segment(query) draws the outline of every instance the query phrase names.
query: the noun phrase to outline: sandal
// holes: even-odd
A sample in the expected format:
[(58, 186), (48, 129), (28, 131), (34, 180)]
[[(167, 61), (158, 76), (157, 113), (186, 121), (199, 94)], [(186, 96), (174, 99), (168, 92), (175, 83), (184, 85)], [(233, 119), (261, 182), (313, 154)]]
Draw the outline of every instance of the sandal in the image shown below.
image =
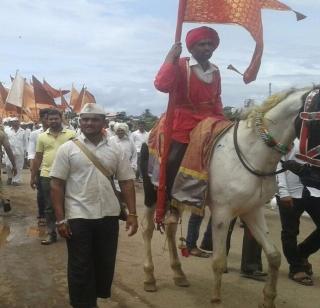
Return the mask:
[[(303, 272), (298, 272), (296, 273), (289, 273), (289, 279), (290, 279), (302, 285), (307, 286), (313, 286), (313, 281), (312, 279), (307, 273)], [(300, 276), (297, 276), (297, 274), (300, 274)]]
[(208, 258), (212, 255), (210, 254), (205, 252), (196, 247), (196, 248), (191, 249), (189, 252), (190, 255), (202, 258)]
[(305, 268), (306, 275), (307, 273), (310, 276), (314, 275), (313, 274), (312, 264), (308, 262), (308, 259), (303, 259), (302, 261)]

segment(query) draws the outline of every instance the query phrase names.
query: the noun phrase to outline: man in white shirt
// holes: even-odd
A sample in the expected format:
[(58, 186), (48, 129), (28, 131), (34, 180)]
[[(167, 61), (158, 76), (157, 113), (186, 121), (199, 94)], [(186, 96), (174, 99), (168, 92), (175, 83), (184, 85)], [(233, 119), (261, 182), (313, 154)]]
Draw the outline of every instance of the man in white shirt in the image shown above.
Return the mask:
[[(320, 249), (320, 190), (313, 188), (303, 186), (298, 176), (289, 171), (277, 175), (279, 191), (279, 197), (278, 202), (282, 228), (281, 238), (282, 240), (283, 250), (289, 264), (289, 278), (298, 283), (309, 286), (313, 285), (311, 264), (308, 261), (309, 256)], [(297, 241), (297, 237), (299, 233), (299, 224), (301, 215), (305, 211), (308, 213), (316, 225), (316, 229), (302, 242), (298, 246)], [(295, 156), (299, 151), (299, 142), (296, 138), (292, 151), (281, 159), (286, 160), (295, 160), (301, 163)], [(281, 164), (279, 164), (278, 169), (281, 169)]]
[(137, 152), (135, 146), (133, 142), (129, 137), (129, 128), (127, 124), (125, 123), (116, 123), (115, 126), (115, 131), (116, 135), (110, 138), (110, 145), (115, 144), (120, 147), (129, 160), (132, 168), (136, 173), (137, 167)]
[(140, 180), (141, 173), (140, 166), (140, 160), (141, 154), (140, 156), (141, 148), (141, 147), (143, 143), (147, 143), (149, 135), (149, 134), (145, 129), (145, 125), (144, 121), (139, 121), (138, 124), (138, 129), (131, 134), (131, 138), (133, 141), (136, 148), (137, 154), (137, 166), (136, 179), (139, 180)]
[(6, 166), (8, 177), (8, 184), (12, 184), (12, 185), (16, 186), (20, 185), (21, 181), (21, 173), (23, 168), (24, 162), (24, 155), (26, 150), (27, 144), (26, 136), (25, 134), (25, 130), (20, 127), (20, 122), (18, 118), (12, 118), (12, 126), (7, 132), (8, 137), (11, 148), (15, 158), (17, 173), (14, 177), (11, 172), (12, 166), (10, 161), (7, 157), (6, 162)]
[(98, 298), (106, 298), (110, 297), (115, 264), (119, 227), (118, 219), (120, 212), (120, 206), (110, 181), (85, 153), (81, 147), (85, 147), (87, 151), (91, 152), (109, 174), (116, 177), (119, 182), (124, 201), (127, 205), (129, 212), (126, 227), (129, 236), (136, 234), (138, 226), (135, 201), (134, 174), (128, 160), (119, 147), (111, 146), (102, 131), (105, 124), (105, 113), (103, 109), (95, 104), (86, 104), (80, 114), (80, 120), (81, 134), (73, 141), (69, 141), (60, 147), (55, 158), (50, 174), (51, 178), (51, 194), (57, 221), (57, 226), (59, 234), (67, 239), (68, 253), (68, 276), (70, 303), (74, 307), (96, 307)]

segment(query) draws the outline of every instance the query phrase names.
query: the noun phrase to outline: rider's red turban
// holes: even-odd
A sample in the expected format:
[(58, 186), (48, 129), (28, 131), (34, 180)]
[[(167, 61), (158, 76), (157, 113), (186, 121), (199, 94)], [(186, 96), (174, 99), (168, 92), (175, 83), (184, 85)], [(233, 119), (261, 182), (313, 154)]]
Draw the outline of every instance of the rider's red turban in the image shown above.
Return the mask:
[(220, 40), (217, 32), (213, 29), (209, 27), (203, 26), (201, 27), (190, 30), (187, 34), (186, 39), (186, 44), (189, 51), (192, 49), (193, 45), (199, 41), (204, 39), (208, 39), (212, 40), (214, 45), (214, 50), (218, 47)]

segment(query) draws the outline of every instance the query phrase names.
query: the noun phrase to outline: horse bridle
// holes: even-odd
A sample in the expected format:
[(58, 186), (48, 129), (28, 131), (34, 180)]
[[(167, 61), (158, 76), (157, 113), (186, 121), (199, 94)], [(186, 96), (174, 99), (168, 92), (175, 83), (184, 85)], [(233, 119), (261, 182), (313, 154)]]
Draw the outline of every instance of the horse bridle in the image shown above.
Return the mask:
[[(238, 142), (238, 138), (237, 134), (240, 121), (239, 119), (235, 122), (233, 138), (235, 150), (238, 157), (243, 166), (251, 173), (254, 175), (259, 177), (274, 176), (285, 171), (285, 169), (277, 170), (279, 171), (267, 172), (263, 172), (254, 168), (254, 167), (250, 165), (250, 164), (241, 151)], [(289, 147), (283, 145), (277, 142), (275, 142), (271, 135), (264, 129), (265, 132), (268, 137), (264, 137), (261, 135), (261, 131), (259, 131), (259, 134), (264, 142), (270, 147), (274, 148), (274, 149), (282, 154), (285, 154), (284, 151), (290, 150)]]

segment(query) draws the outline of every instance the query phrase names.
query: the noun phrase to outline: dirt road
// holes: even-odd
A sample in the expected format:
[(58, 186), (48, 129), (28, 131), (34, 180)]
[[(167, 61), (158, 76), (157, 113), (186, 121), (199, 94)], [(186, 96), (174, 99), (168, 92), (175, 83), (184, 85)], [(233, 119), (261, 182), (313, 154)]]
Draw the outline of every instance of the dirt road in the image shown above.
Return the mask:
[[(0, 208), (0, 308), (41, 308), (58, 308), (69, 307), (68, 303), (66, 273), (66, 266), (67, 258), (64, 240), (59, 239), (58, 243), (48, 247), (40, 245), (39, 233), (36, 227), (36, 212), (35, 193), (27, 186), (28, 176), (28, 171), (24, 171), (24, 184), (19, 187), (10, 187), (13, 210), (6, 215)], [(165, 237), (155, 232), (153, 245), (154, 253), (155, 271), (157, 279), (158, 293), (147, 293), (143, 291), (143, 243), (140, 231), (134, 238), (128, 238), (122, 223), (121, 230), (112, 300), (98, 302), (100, 308), (173, 308), (177, 307), (192, 308), (196, 307), (207, 308), (211, 307), (210, 298), (212, 281), (211, 260), (192, 257), (182, 259), (183, 268), (191, 284), (190, 288), (180, 288), (174, 285), (168, 259), (168, 252), (165, 246)], [(228, 262), (229, 273), (223, 276), (223, 296), (225, 308), (246, 308), (257, 307), (262, 295), (263, 283), (242, 278), (239, 274), (243, 230), (236, 225), (232, 239), (232, 245)], [(320, 254), (316, 253), (310, 260), (313, 264), (315, 286), (307, 287), (298, 285), (287, 278), (288, 267), (283, 256), (278, 287), (277, 307), (286, 308), (320, 308)], [(281, 251), (279, 217), (275, 210), (266, 209), (266, 215), (271, 234), (277, 246)], [(314, 227), (309, 218), (302, 218), (300, 239), (305, 237)], [(138, 208), (140, 220), (143, 216), (142, 190), (139, 186), (137, 190)], [(184, 214), (182, 227), (184, 236), (188, 219), (188, 214)], [(263, 255), (264, 266), (266, 269), (266, 261)], [(7, 176), (2, 175), (4, 181)]]

